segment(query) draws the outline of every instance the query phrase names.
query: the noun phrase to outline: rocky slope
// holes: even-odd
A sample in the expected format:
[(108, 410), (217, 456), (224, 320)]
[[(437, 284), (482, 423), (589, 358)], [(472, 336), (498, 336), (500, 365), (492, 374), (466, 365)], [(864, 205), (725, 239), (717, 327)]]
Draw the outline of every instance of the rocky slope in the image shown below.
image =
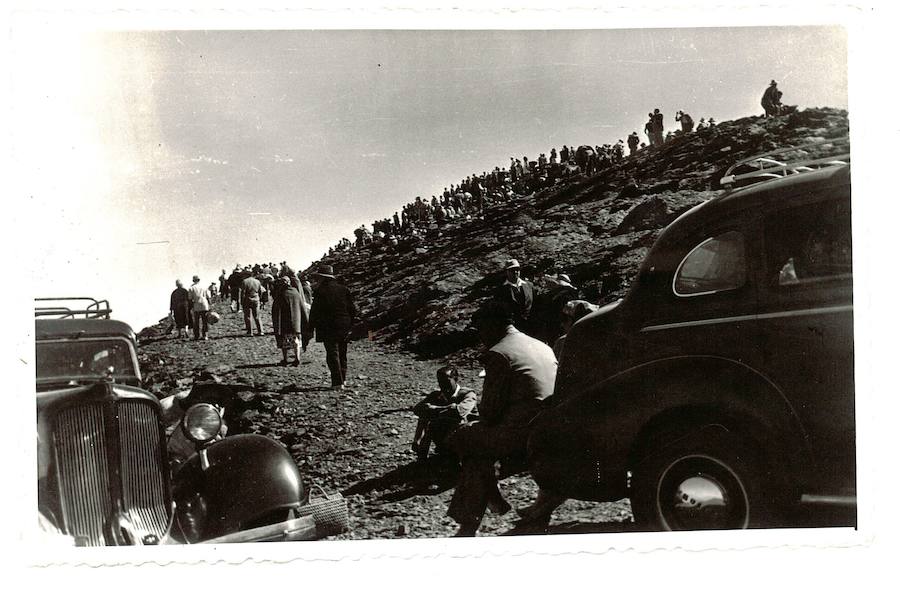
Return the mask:
[[(356, 293), (365, 321), (350, 348), (350, 389), (332, 392), (321, 346), (312, 343), (299, 368), (278, 366), (280, 355), (271, 336), (245, 337), (241, 313), (231, 313), (223, 302), (215, 306), (222, 316), (207, 342), (181, 341), (165, 336), (163, 323), (141, 331), (139, 356), (146, 387), (161, 397), (188, 388), (196, 382), (213, 380), (231, 385), (241, 399), (239, 407), (229, 411), (230, 433), (252, 432), (267, 435), (288, 448), (308, 483), (344, 493), (350, 505), (351, 531), (337, 539), (451, 536), (456, 528), (444, 515), (455, 480), (454, 469), (416, 461), (408, 449), (416, 422), (410, 408), (435, 387), (434, 372), (449, 354), (460, 366), (462, 384), (481, 390), (474, 335), (466, 329), (470, 314), (500, 280), (499, 268), (507, 257), (519, 258), (539, 287), (545, 274), (566, 271), (581, 288), (602, 282), (604, 299), (623, 295), (659, 230), (689, 208), (718, 194), (719, 177), (734, 161), (773, 149), (846, 135), (848, 127), (847, 113), (829, 109), (810, 109), (779, 119), (748, 118), (720, 124), (715, 131), (685, 135), (657, 150), (642, 152), (614, 168), (588, 178), (576, 175), (531, 195), (489, 206), (481, 219), (453, 222), (418, 248), (401, 253), (365, 249), (340, 252), (325, 259)], [(626, 500), (603, 504), (569, 501), (555, 512), (549, 532), (600, 532), (632, 529), (630, 506)], [(514, 507), (531, 503), (537, 487), (525, 473), (504, 478), (500, 487)], [(513, 512), (501, 517), (488, 514), (481, 534), (502, 535), (512, 528), (517, 515)], [(261, 316), (268, 329), (271, 325), (268, 309)]]
[(503, 278), (500, 268), (507, 258), (517, 258), (523, 265), (523, 273), (539, 287), (547, 284), (544, 275), (566, 272), (577, 287), (601, 286), (603, 302), (623, 295), (659, 231), (684, 211), (719, 194), (721, 175), (736, 161), (774, 149), (805, 144), (848, 135), (848, 114), (842, 110), (811, 108), (778, 118), (749, 117), (721, 123), (714, 129), (680, 135), (662, 147), (645, 149), (616, 166), (589, 177), (575, 174), (537, 192), (488, 206), (483, 217), (451, 222), (418, 247), (401, 253), (367, 248), (337, 252), (323, 257), (320, 263), (330, 263), (357, 295), (365, 323), (356, 335), (370, 335), (379, 341), (400, 342), (423, 357), (438, 358), (476, 345), (473, 333), (466, 331), (470, 314)]
[[(144, 329), (140, 334), (139, 359), (145, 386), (160, 397), (210, 380), (230, 385), (242, 402), (238, 407), (225, 411), (230, 433), (259, 433), (274, 439), (288, 449), (297, 463), (308, 489), (317, 484), (331, 494), (341, 491), (348, 500), (351, 530), (333, 539), (450, 537), (457, 526), (444, 515), (455, 483), (455, 470), (435, 462), (421, 463), (408, 450), (417, 421), (410, 407), (436, 387), (435, 372), (442, 362), (418, 359), (394, 346), (367, 341), (353, 342), (349, 348), (350, 388), (340, 392), (331, 391), (322, 345), (312, 344), (297, 368), (279, 366), (280, 355), (272, 336), (245, 337), (241, 313), (231, 313), (225, 304), (215, 305), (223, 319), (211, 329), (209, 341), (180, 340), (165, 336), (163, 324)], [(633, 528), (628, 500), (604, 504), (570, 501), (555, 513), (550, 533), (622, 531)], [(512, 506), (530, 505), (536, 494), (536, 484), (524, 473), (502, 479), (501, 488)], [(482, 535), (501, 535), (513, 529), (517, 516), (512, 512), (500, 517), (488, 514), (481, 530)], [(481, 390), (478, 364), (461, 365), (462, 383)], [(271, 326), (269, 311), (263, 310), (262, 319), (267, 328)]]

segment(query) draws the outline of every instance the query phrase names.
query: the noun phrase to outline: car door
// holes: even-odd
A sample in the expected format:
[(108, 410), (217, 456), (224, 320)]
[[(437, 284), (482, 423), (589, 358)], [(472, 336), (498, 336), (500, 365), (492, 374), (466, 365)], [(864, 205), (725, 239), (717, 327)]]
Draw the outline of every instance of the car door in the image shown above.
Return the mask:
[(652, 304), (648, 305), (641, 328), (644, 358), (694, 355), (723, 357), (753, 364), (754, 347), (744, 345), (753, 340), (755, 327), (752, 319), (757, 307), (756, 285), (753, 278), (755, 262), (759, 255), (758, 223), (751, 211), (745, 211), (684, 235), (671, 255), (676, 262), (657, 283), (657, 291)]
[(853, 310), (850, 193), (848, 184), (781, 200), (764, 214), (763, 227), (765, 260), (759, 278), (760, 306), (758, 322), (763, 371), (786, 396), (807, 433), (815, 461), (808, 475), (801, 478), (806, 495), (855, 493), (855, 447)]

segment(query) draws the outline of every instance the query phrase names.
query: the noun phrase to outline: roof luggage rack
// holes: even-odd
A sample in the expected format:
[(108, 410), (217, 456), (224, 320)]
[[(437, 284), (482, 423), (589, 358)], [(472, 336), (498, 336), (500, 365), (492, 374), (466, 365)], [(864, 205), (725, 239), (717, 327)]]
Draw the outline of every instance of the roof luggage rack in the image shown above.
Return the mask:
[[(750, 184), (768, 179), (775, 179), (828, 166), (839, 165), (850, 165), (849, 137), (840, 137), (799, 146), (780, 148), (739, 161), (727, 169), (720, 182), (727, 190), (740, 185), (741, 181), (749, 181), (742, 184)], [(793, 152), (810, 150), (814, 148), (829, 149), (832, 153), (825, 157), (818, 158), (788, 159), (781, 161), (772, 156), (789, 155)], [(757, 169), (734, 175), (735, 170), (744, 166)], [(835, 153), (844, 149), (847, 151)]]
[(52, 297), (50, 298), (35, 298), (35, 317), (64, 319), (73, 318), (102, 319), (109, 319), (112, 311), (107, 300), (98, 300), (88, 297)]

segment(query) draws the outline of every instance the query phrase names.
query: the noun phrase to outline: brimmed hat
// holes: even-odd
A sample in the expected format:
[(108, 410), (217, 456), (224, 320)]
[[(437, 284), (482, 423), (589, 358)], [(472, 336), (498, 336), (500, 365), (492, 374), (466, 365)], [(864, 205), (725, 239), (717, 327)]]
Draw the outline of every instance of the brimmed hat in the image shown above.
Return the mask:
[(332, 265), (320, 265), (314, 274), (318, 276), (325, 277), (329, 277), (334, 278), (334, 273)]
[(777, 85), (777, 82), (775, 80), (771, 80), (770, 85)]
[(520, 266), (519, 262), (515, 259), (509, 259), (504, 266), (504, 270), (509, 270), (513, 269), (520, 268)]
[(193, 282), (199, 282), (200, 280), (199, 276), (195, 275), (192, 278)]
[(557, 273), (557, 280), (560, 281), (567, 283), (571, 285), (571, 280), (569, 276), (563, 273), (559, 273), (558, 275)]

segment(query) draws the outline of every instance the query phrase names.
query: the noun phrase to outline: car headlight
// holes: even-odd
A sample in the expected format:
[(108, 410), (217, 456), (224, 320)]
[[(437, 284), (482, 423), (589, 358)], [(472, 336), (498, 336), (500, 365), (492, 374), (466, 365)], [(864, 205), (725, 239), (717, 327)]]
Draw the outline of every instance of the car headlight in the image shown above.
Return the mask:
[(186, 435), (193, 441), (198, 444), (206, 444), (213, 440), (219, 435), (222, 425), (222, 418), (219, 412), (213, 405), (206, 403), (201, 403), (193, 406), (188, 409), (183, 419), (183, 429)]

